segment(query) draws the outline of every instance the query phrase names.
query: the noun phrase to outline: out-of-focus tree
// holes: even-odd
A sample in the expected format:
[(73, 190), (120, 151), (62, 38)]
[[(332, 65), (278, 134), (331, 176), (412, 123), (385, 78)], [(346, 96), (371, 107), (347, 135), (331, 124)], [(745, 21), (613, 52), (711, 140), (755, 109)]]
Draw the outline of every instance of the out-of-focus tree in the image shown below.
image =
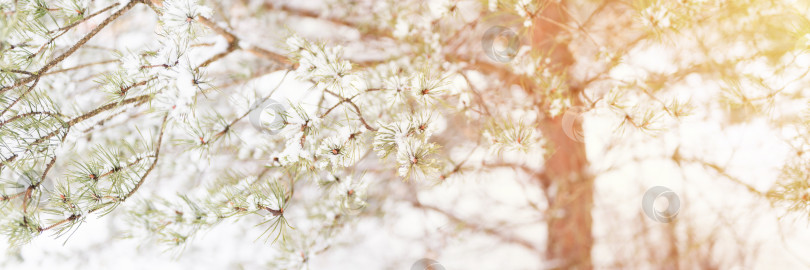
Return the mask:
[[(809, 2), (803, 1), (649, 1), (498, 0), (376, 1), (339, 0), (296, 3), (285, 1), (213, 1), (177, 0), (83, 1), (0, 0), (0, 169), (2, 173), (2, 229), (14, 246), (47, 232), (68, 235), (90, 216), (109, 214), (121, 205), (130, 213), (133, 236), (144, 235), (172, 246), (184, 246), (198, 232), (229, 219), (259, 220), (266, 240), (281, 251), (272, 266), (283, 268), (305, 267), (310, 259), (337, 245), (332, 239), (360, 219), (389, 217), (389, 204), (405, 202), (411, 207), (439, 214), (462, 230), (485, 235), (533, 252), (546, 268), (592, 269), (595, 182), (602, 172), (591, 167), (586, 143), (606, 144), (599, 160), (613, 152), (626, 153), (639, 136), (651, 138), (674, 128), (685, 118), (705, 116), (723, 128), (765, 119), (774, 129), (796, 130), (785, 140), (797, 150), (775, 187), (764, 191), (735, 178), (722, 166), (679, 147), (659, 156), (676, 166), (700, 166), (759, 198), (794, 211), (808, 212), (810, 193), (807, 171), (807, 124), (804, 109), (810, 40)], [(419, 199), (429, 187), (463, 185), (471, 178), (510, 169), (526, 189), (543, 195), (542, 200), (530, 201), (523, 207), (540, 215), (547, 237), (526, 237), (510, 231), (511, 219), (493, 217), (483, 224)], [(693, 239), (676, 233), (689, 222), (664, 224), (668, 251), (635, 260), (681, 268), (712, 267), (714, 261), (700, 259), (712, 250), (682, 248)], [(613, 134), (590, 133), (581, 126), (595, 116), (612, 121)], [(181, 190), (167, 190), (154, 186), (160, 195), (139, 194), (141, 187), (164, 184), (162, 178), (190, 183)], [(706, 87), (684, 91), (687, 80), (698, 81)], [(645, 266), (641, 263), (616, 260), (619, 267)], [(294, 93), (287, 99), (277, 98), (278, 93)]]

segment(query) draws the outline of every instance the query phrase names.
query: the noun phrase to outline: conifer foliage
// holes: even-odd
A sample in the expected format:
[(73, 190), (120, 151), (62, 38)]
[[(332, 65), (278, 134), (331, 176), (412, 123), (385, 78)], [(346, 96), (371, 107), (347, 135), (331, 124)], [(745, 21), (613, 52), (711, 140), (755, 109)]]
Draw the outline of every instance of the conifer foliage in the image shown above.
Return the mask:
[[(416, 191), (440, 185), (464, 185), (466, 180), (501, 167), (521, 171), (546, 198), (545, 220), (566, 224), (553, 210), (568, 207), (564, 201), (586, 193), (582, 232), (590, 239), (593, 180), (587, 167), (584, 144), (595, 136), (620, 141), (623, 134), (658, 135), (703, 108), (723, 107), (731, 125), (764, 115), (783, 104), (806, 97), (792, 82), (806, 82), (808, 66), (799, 60), (810, 44), (810, 21), (798, 11), (802, 3), (771, 1), (537, 1), (515, 0), (360, 1), (348, 0), (323, 1), (321, 9), (310, 9), (279, 1), (139, 0), (0, 0), (0, 231), (16, 247), (39, 237), (65, 237), (66, 241), (87, 219), (125, 212), (130, 236), (160, 242), (170, 249), (183, 249), (198, 233), (225, 221), (253, 222), (265, 232), (255, 236), (282, 251), (272, 265), (279, 268), (299, 268), (334, 244), (332, 238), (360, 218), (385, 217), (384, 205), (393, 200), (438, 213), (463, 227), (468, 224), (448, 211), (420, 202)], [(761, 191), (732, 179), (749, 191), (793, 211), (807, 213), (810, 200), (807, 172), (806, 135), (788, 139), (798, 150), (771, 191)], [(693, 74), (721, 89), (703, 105), (673, 91)], [(672, 50), (675, 42), (678, 55), (662, 70), (645, 70), (628, 60), (644, 49)], [(615, 134), (584, 134), (581, 118), (598, 114), (611, 121)], [(533, 243), (495, 230), (471, 226), (467, 227), (539, 253)], [(677, 163), (697, 163), (714, 172), (725, 170), (715, 164), (676, 152), (670, 158)], [(806, 120), (768, 118), (777, 126), (807, 131)], [(591, 240), (584, 244), (585, 253), (560, 261), (590, 260)], [(719, 45), (740, 46), (741, 51), (713, 52)], [(746, 72), (739, 66), (761, 64), (763, 72)], [(316, 24), (318, 34), (293, 24), (306, 22)], [(573, 172), (560, 174), (556, 169), (579, 162)], [(573, 153), (570, 160), (557, 160), (565, 150)], [(702, 37), (685, 42), (683, 37), (693, 34)], [(586, 185), (585, 193), (576, 193), (577, 185)], [(767, 15), (751, 14), (746, 10), (760, 10)]]

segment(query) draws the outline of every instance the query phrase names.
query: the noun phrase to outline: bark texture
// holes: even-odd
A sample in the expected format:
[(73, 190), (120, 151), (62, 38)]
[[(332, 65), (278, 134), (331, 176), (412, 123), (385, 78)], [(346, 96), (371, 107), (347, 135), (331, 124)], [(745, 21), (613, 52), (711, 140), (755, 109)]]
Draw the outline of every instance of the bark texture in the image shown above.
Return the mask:
[[(541, 131), (549, 141), (553, 152), (547, 160), (542, 173), (537, 176), (546, 192), (549, 206), (547, 244), (545, 258), (556, 269), (592, 269), (591, 252), (594, 242), (592, 234), (592, 213), (594, 188), (593, 177), (588, 170), (589, 166), (584, 144), (566, 136), (563, 127), (562, 114), (554, 118), (543, 114), (541, 124)], [(551, 51), (550, 60), (558, 66), (557, 73), (566, 73), (574, 64), (574, 58), (569, 50), (568, 41), (571, 33), (561, 28), (559, 24), (567, 24), (570, 16), (563, 8), (565, 0), (558, 4), (550, 4), (536, 16), (533, 22), (532, 43), (534, 49), (544, 52)], [(583, 105), (578, 94), (582, 91), (578, 82), (569, 80), (568, 94), (572, 105)], [(581, 122), (576, 121), (571, 129), (581, 130)]]

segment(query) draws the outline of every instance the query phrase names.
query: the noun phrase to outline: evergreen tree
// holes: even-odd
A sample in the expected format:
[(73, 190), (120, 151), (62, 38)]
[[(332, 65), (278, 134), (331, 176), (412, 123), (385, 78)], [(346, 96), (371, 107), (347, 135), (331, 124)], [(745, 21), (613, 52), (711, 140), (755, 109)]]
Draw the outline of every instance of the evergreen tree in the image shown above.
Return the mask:
[[(393, 202), (435, 213), (462, 229), (489, 236), (533, 252), (550, 269), (594, 269), (594, 196), (600, 173), (590, 162), (627, 150), (635, 143), (677, 130), (688, 117), (707, 117), (726, 130), (747, 122), (766, 121), (771, 128), (782, 130), (794, 150), (774, 185), (766, 189), (739, 179), (715, 161), (703, 158), (687, 145), (652, 152), (677, 167), (696, 165), (733, 183), (763, 202), (788, 211), (810, 214), (810, 184), (807, 180), (807, 118), (804, 111), (810, 41), (809, 3), (802, 1), (549, 0), (323, 1), (312, 9), (281, 1), (113, 0), (0, 0), (0, 228), (12, 246), (21, 246), (46, 233), (67, 237), (90, 217), (125, 211), (131, 236), (155, 240), (175, 249), (191, 245), (196, 234), (227, 220), (256, 223), (265, 233), (257, 236), (281, 251), (270, 263), (273, 268), (305, 268), (309, 259), (339, 244), (333, 239), (361, 219), (388, 218)], [(526, 190), (538, 191), (544, 201), (530, 201), (523, 207), (541, 214), (548, 231), (545, 238), (526, 239), (512, 232), (508, 218), (482, 226), (419, 198), (434, 187), (452, 188), (503, 169), (511, 170)], [(688, 259), (692, 251), (679, 246), (678, 223), (668, 223), (666, 255), (650, 254), (648, 260), (683, 268), (710, 267), (708, 262)], [(592, 133), (583, 128), (583, 121), (608, 120), (614, 133)], [(595, 152), (585, 144), (604, 144), (609, 146)], [(646, 55), (664, 63), (638, 61)], [(318, 31), (306, 31), (304, 23), (314, 24)], [(694, 80), (706, 87), (689, 90)]]

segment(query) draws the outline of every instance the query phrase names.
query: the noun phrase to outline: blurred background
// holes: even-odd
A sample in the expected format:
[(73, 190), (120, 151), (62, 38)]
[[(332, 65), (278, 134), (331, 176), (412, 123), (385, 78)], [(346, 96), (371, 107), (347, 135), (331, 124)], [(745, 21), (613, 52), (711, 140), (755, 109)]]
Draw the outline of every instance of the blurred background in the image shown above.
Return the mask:
[[(284, 55), (286, 38), (293, 33), (311, 41), (340, 46), (355, 70), (426, 66), (447, 75), (445, 106), (435, 121), (433, 136), (452, 166), (427, 181), (404, 181), (373, 155), (355, 166), (369, 183), (367, 207), (315, 252), (308, 244), (319, 236), (300, 230), (291, 232), (293, 253), (263, 239), (262, 218), (250, 216), (224, 222), (201, 231), (180, 248), (168, 248), (156, 242), (134, 237), (127, 211), (119, 209), (103, 217), (92, 216), (68, 233), (56, 239), (47, 233), (20, 247), (0, 246), (0, 267), (11, 269), (141, 269), (145, 268), (258, 269), (410, 269), (418, 259), (432, 258), (447, 269), (809, 269), (810, 233), (808, 226), (810, 183), (807, 176), (807, 74), (810, 69), (810, 22), (810, 1), (631, 1), (559, 0), (555, 1), (489, 0), (382, 1), (344, 0), (283, 1), (227, 0), (223, 1), (184, 1), (212, 8), (211, 21), (239, 36), (242, 49), (256, 46)], [(259, 148), (261, 134), (244, 123), (233, 143), (235, 159), (179, 153), (158, 166), (150, 181), (139, 189), (138, 199), (193, 194), (226, 169), (265, 165), (274, 153)], [(238, 50), (208, 67), (207, 76), (220, 89), (196, 106), (229, 106), (233, 92), (278, 90), (273, 97), (318, 107), (319, 98), (309, 82), (289, 78), (279, 65), (245, 50)], [(165, 1), (153, 0), (150, 5), (138, 5), (88, 42), (95, 48), (81, 50), (62, 64), (66, 66), (118, 57), (118, 53), (155, 45), (159, 17), (150, 9), (162, 7)], [(52, 88), (51, 100), (81, 108), (100, 99), (91, 90), (99, 70), (87, 69), (58, 74), (42, 84)], [(145, 112), (113, 117), (104, 129), (77, 136), (73, 151), (79, 153), (100, 142), (130, 139), (137, 136), (133, 121), (156, 124), (155, 119), (138, 120)], [(664, 186), (675, 193), (681, 204), (671, 222), (661, 222), (643, 212), (644, 192), (655, 186)], [(226, 36), (211, 30), (195, 42), (190, 58), (206, 59), (230, 47)], [(104, 18), (90, 19), (58, 41), (57, 47), (71, 45)], [(306, 210), (292, 210), (287, 218), (292, 225), (315, 222)], [(299, 200), (313, 203), (319, 196), (302, 188)], [(94, 11), (116, 1), (88, 1)], [(671, 202), (659, 197), (652, 208), (662, 210)], [(279, 255), (294, 263), (280, 263)], [(67, 162), (53, 170), (63, 172)]]

